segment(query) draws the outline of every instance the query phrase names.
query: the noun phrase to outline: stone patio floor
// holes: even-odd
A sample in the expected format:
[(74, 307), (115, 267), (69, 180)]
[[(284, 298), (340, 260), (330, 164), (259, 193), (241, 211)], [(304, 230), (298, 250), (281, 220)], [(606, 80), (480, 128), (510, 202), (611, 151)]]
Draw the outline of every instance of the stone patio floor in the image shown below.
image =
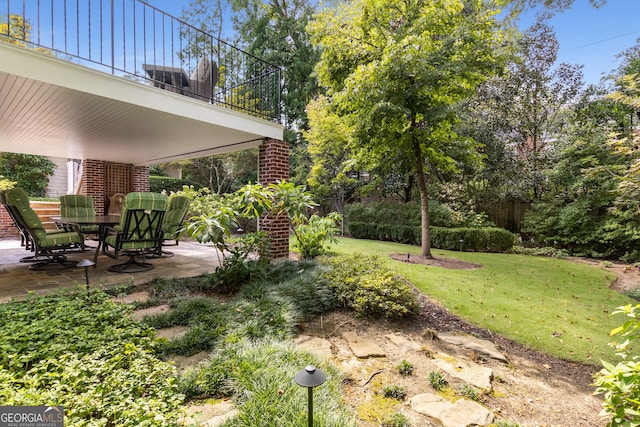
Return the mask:
[[(129, 274), (121, 273), (115, 273), (107, 271), (111, 265), (118, 264), (126, 261), (129, 257), (121, 257), (117, 260), (113, 259), (101, 254), (98, 258), (97, 267), (88, 267), (90, 287), (100, 286), (108, 288), (122, 284), (142, 284), (150, 282), (155, 278), (174, 278), (193, 277), (206, 273), (213, 272), (218, 264), (217, 250), (212, 246), (190, 241), (180, 241), (179, 246), (170, 246), (165, 249), (174, 253), (174, 257), (153, 259), (147, 260), (156, 267), (146, 272)], [(73, 268), (45, 271), (39, 271), (29, 270), (29, 263), (21, 263), (19, 259), (32, 254), (21, 247), (19, 240), (0, 240), (0, 302), (25, 296), (28, 292), (45, 293), (50, 290), (61, 287), (72, 287), (78, 285), (86, 285), (84, 268)], [(66, 257), (70, 260), (79, 261), (83, 259), (93, 260), (94, 249), (84, 252), (70, 252)], [(87, 244), (96, 245), (95, 241)]]

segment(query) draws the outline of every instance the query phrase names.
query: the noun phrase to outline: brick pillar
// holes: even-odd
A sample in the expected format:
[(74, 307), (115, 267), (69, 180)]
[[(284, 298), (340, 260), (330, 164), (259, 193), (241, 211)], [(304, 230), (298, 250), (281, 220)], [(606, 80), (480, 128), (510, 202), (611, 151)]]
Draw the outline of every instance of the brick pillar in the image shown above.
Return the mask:
[(134, 166), (132, 172), (132, 187), (134, 192), (147, 192), (150, 190), (149, 175), (149, 167), (145, 166), (140, 167), (138, 166)]
[(106, 214), (105, 197), (105, 161), (86, 159), (82, 161), (82, 170), (83, 172), (80, 184), (80, 194), (84, 194), (92, 197), (96, 214)]
[(0, 239), (14, 239), (19, 238), (20, 235), (18, 229), (13, 225), (13, 221), (9, 214), (4, 206), (0, 205)]
[[(265, 185), (278, 182), (289, 179), (289, 149), (287, 143), (283, 141), (274, 139), (265, 139), (260, 146), (259, 153), (258, 180), (260, 184)], [(282, 215), (276, 218), (262, 218), (259, 223), (259, 228), (267, 232), (271, 238), (271, 245), (270, 256), (273, 258), (289, 257), (289, 232), (290, 224), (286, 215)]]

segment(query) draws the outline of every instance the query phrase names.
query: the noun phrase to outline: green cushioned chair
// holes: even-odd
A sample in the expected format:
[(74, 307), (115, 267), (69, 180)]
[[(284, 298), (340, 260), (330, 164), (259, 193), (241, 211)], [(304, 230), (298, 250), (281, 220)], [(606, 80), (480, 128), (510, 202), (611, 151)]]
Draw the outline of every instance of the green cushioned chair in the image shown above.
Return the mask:
[[(117, 259), (120, 254), (127, 254), (131, 258), (125, 263), (112, 266), (107, 270), (114, 272), (132, 273), (150, 270), (154, 268), (152, 264), (145, 262), (145, 256), (156, 254), (161, 250), (164, 233), (161, 227), (168, 204), (168, 197), (158, 193), (146, 192), (134, 192), (127, 194), (125, 199), (120, 224), (111, 229), (104, 241), (103, 253), (113, 258)], [(136, 255), (142, 257), (142, 263), (135, 259)]]
[[(182, 223), (187, 214), (190, 203), (190, 201), (187, 197), (181, 196), (172, 196), (169, 200), (168, 210), (165, 213), (162, 225), (163, 237), (163, 246), (177, 246), (180, 235), (178, 234)], [(172, 252), (162, 250), (157, 256), (168, 257), (174, 256)], [(174, 241), (175, 243), (171, 244), (167, 243), (169, 241)]]
[(33, 209), (29, 206), (29, 198), (25, 191), (21, 188), (13, 188), (4, 193), (5, 203), (11, 208), (15, 215), (15, 220), (26, 235), (32, 246), (31, 250), (34, 252), (35, 257), (44, 257), (43, 261), (32, 264), (29, 268), (34, 269), (67, 268), (76, 266), (76, 262), (72, 261), (67, 261), (64, 252), (70, 249), (83, 246), (83, 235), (77, 231), (51, 230), (45, 229), (40, 219)]
[[(95, 216), (95, 211), (92, 197), (87, 195), (64, 195), (59, 197), (60, 205), (60, 211), (61, 217), (91, 217)], [(100, 231), (99, 225), (82, 225), (78, 228), (83, 235), (93, 235), (96, 239)]]

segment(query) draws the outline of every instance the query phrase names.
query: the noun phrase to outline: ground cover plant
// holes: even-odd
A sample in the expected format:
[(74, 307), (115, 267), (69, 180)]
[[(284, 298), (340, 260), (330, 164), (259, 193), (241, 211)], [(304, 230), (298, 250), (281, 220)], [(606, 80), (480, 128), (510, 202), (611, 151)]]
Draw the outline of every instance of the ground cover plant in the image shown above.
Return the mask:
[(615, 308), (632, 302), (631, 298), (608, 289), (615, 275), (605, 270), (561, 259), (508, 254), (493, 254), (435, 250), (434, 256), (451, 258), (481, 265), (480, 269), (470, 270), (440, 268), (395, 261), (390, 258), (389, 254), (419, 254), (419, 247), (388, 242), (338, 238), (338, 244), (331, 249), (333, 254), (365, 253), (379, 255), (385, 263), (405, 277), (425, 295), (436, 300), (453, 313), (480, 327), (488, 329), (529, 347), (560, 358), (599, 365), (600, 361), (615, 358), (613, 349), (608, 346), (610, 330), (618, 326), (610, 314)]

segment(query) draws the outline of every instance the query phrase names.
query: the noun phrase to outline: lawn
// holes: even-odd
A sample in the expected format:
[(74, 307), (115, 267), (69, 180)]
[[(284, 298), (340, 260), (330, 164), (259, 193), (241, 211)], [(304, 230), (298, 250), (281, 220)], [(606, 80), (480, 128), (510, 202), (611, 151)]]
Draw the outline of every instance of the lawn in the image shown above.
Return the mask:
[(482, 265), (478, 270), (457, 270), (393, 261), (388, 255), (394, 253), (420, 254), (420, 247), (388, 242), (339, 238), (338, 244), (331, 247), (332, 254), (349, 254), (357, 252), (378, 255), (384, 258), (386, 263), (412, 282), (422, 293), (438, 301), (451, 312), (478, 326), (488, 329), (527, 346), (564, 359), (599, 365), (601, 360), (613, 360), (615, 356), (608, 344), (611, 340), (608, 333), (627, 319), (609, 315), (616, 307), (635, 302), (630, 298), (609, 289), (609, 285), (615, 278), (614, 274), (604, 269), (561, 259), (520, 255), (464, 252), (432, 250), (435, 257), (448, 257)]

